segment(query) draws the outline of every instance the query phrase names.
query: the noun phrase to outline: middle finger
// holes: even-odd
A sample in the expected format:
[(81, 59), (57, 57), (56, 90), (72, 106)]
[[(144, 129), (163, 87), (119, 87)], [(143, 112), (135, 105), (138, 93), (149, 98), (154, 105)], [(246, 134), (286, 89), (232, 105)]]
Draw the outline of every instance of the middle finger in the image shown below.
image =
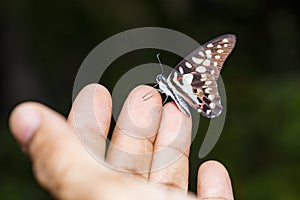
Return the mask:
[(160, 122), (162, 106), (161, 105), (161, 98), (157, 91), (155, 91), (152, 97), (145, 101), (142, 98), (146, 93), (154, 89), (148, 86), (139, 86), (132, 91), (125, 102), (113, 132), (112, 139), (107, 154), (107, 162), (114, 168), (118, 170), (142, 177), (146, 180), (148, 180), (150, 167), (151, 166), (153, 147), (153, 143), (155, 139)]

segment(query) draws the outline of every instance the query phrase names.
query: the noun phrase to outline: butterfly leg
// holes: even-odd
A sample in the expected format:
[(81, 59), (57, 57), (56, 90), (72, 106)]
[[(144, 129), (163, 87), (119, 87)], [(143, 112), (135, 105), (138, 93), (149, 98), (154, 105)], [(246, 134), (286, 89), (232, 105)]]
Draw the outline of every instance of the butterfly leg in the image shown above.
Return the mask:
[(161, 104), (164, 105), (165, 104), (169, 96), (167, 95), (163, 103)]

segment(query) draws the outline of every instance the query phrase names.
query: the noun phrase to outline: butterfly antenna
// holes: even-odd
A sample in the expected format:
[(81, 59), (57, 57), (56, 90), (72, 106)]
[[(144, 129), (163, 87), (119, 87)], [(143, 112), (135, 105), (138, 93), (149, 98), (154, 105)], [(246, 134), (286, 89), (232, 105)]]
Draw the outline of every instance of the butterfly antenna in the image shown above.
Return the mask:
[[(157, 89), (154, 88), (159, 84), (157, 84), (153, 86), (153, 89), (148, 92), (142, 97), (143, 101), (145, 101), (149, 99), (154, 95), (153, 91)], [(164, 72), (162, 64), (159, 55), (160, 57), (160, 53), (159, 52), (156, 56), (160, 65), (162, 73), (163, 75), (164, 73)]]
[(160, 54), (159, 52), (156, 56), (160, 65), (162, 73), (163, 75), (164, 73), (164, 72), (162, 64), (159, 56), (160, 56)]

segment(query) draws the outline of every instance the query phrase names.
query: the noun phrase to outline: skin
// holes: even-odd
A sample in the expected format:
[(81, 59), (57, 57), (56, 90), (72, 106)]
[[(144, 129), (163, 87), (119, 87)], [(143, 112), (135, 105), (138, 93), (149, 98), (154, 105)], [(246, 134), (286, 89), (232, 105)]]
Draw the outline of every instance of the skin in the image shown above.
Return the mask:
[[(112, 105), (111, 96), (105, 87), (97, 84), (92, 84), (84, 88), (77, 97), (67, 119), (53, 110), (41, 104), (33, 102), (22, 103), (15, 108), (10, 117), (10, 126), (12, 133), (32, 162), (33, 170), (37, 181), (57, 199), (102, 199), (113, 200), (128, 199), (132, 200), (137, 199), (215, 199), (233, 199), (233, 195), (230, 178), (227, 171), (223, 165), (216, 161), (207, 161), (200, 166), (198, 173), (197, 195), (188, 193), (188, 168), (189, 150), (192, 124), (191, 119), (182, 114), (173, 103), (168, 103), (162, 107), (160, 95), (155, 91), (153, 96), (145, 102), (140, 98), (153, 88), (146, 86), (139, 86), (130, 93), (122, 109), (112, 136), (111, 144), (106, 153), (106, 139), (110, 125)], [(91, 156), (82, 145), (78, 135), (96, 154), (98, 161)], [(171, 158), (172, 162), (165, 164), (166, 158)], [(167, 152), (165, 155), (159, 152)], [(180, 139), (176, 140), (177, 135)]]

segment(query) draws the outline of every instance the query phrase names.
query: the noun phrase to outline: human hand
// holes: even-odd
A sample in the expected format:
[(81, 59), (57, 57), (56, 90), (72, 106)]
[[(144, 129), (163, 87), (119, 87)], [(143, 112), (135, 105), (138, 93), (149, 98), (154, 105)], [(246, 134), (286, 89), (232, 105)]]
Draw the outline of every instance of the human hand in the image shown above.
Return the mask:
[[(92, 84), (84, 88), (79, 94), (74, 103), (67, 119), (44, 105), (32, 102), (22, 103), (11, 113), (10, 126), (13, 134), (32, 161), (34, 173), (40, 184), (52, 194), (57, 199), (107, 199), (111, 200), (130, 199), (233, 199), (231, 184), (229, 176), (225, 168), (219, 163), (215, 161), (208, 161), (201, 165), (198, 172), (198, 187), (197, 198), (193, 195), (187, 195), (188, 183), (188, 161), (191, 132), (191, 119), (182, 114), (173, 103), (167, 103), (161, 110), (161, 97), (155, 90), (153, 97), (144, 102), (141, 97), (153, 88), (146, 86), (140, 86), (132, 91), (125, 102), (112, 136), (111, 144), (106, 153), (106, 138), (110, 126), (112, 102), (109, 92), (101, 85)], [(157, 167), (166, 160), (166, 155), (157, 152), (165, 148), (176, 159), (161, 169)], [(89, 144), (98, 159), (104, 162), (96, 161), (83, 146), (75, 133), (78, 132), (82, 141)], [(180, 140), (174, 139), (180, 136)]]

